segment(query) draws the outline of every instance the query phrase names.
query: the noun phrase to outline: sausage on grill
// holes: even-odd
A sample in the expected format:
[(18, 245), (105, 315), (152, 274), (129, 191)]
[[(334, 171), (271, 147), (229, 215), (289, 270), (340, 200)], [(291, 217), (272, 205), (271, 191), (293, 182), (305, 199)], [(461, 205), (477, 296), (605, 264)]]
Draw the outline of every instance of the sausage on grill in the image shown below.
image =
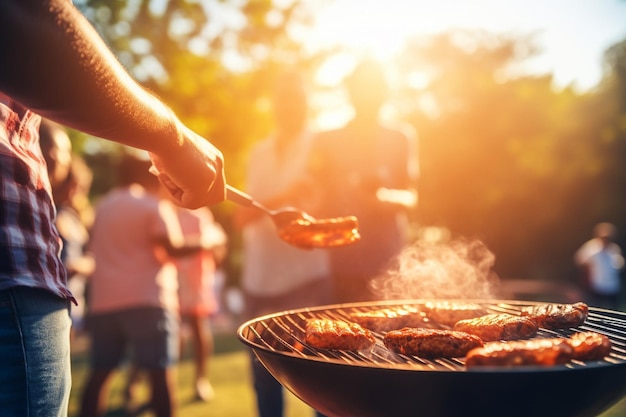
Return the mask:
[(452, 326), (456, 323), (461, 320), (479, 317), (487, 314), (487, 310), (479, 304), (473, 303), (436, 301), (434, 302), (427, 302), (424, 306), (426, 313), (426, 317), (430, 320), (441, 325)]
[(569, 342), (565, 339), (559, 338), (548, 338), (546, 339), (536, 339), (520, 341), (498, 342), (487, 343), (483, 346), (469, 351), (466, 357), (466, 367), (470, 368), (482, 366), (518, 366), (527, 365), (550, 366), (567, 363), (573, 356), (573, 349)]
[(397, 353), (417, 356), (425, 358), (446, 358), (463, 357), (472, 349), (483, 345), (482, 341), (479, 337), (465, 333), (449, 330), (418, 328), (403, 328), (405, 329), (391, 331), (385, 334), (383, 341), (386, 347)]
[(580, 332), (574, 334), (569, 338), (569, 342), (573, 349), (574, 353), (573, 358), (579, 360), (583, 361), (598, 360), (609, 355), (611, 350), (611, 340), (605, 335), (593, 332)]
[(561, 329), (575, 327), (582, 325), (588, 316), (588, 307), (584, 302), (579, 302), (574, 304), (544, 304), (525, 308), (521, 311), (521, 315), (528, 317), (536, 321), (539, 327), (550, 329)]
[(406, 306), (408, 307), (385, 308), (353, 313), (350, 316), (351, 321), (359, 324), (363, 327), (378, 332), (384, 332), (392, 330), (398, 330), (407, 327), (424, 327), (428, 325), (424, 321), (424, 317), (418, 308)]
[(318, 349), (341, 350), (359, 350), (371, 347), (375, 342), (375, 338), (369, 330), (362, 327), (358, 324), (338, 320), (320, 319), (311, 319), (307, 321), (305, 339), (306, 343)]
[(461, 331), (475, 335), (481, 338), (485, 342), (501, 340), (508, 340), (525, 339), (537, 335), (538, 327), (535, 321), (527, 317), (511, 315), (512, 314), (490, 314), (472, 319), (462, 320), (455, 324), (454, 330)]

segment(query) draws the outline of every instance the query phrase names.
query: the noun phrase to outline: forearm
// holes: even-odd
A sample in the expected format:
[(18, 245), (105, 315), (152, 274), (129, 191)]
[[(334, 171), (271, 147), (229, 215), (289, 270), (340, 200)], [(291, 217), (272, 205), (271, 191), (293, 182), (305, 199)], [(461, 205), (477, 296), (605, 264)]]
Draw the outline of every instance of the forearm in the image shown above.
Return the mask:
[(180, 146), (181, 136), (179, 132), (180, 127), (172, 113), (162, 102), (146, 91), (131, 78), (107, 47), (88, 21), (81, 15), (69, 1), (59, 0), (40, 1), (30, 0), (1, 0), (0, 5), (0, 35), (4, 41), (0, 45), (0, 89), (25, 106), (42, 115), (65, 125), (93, 135), (160, 154), (164, 154)]
[(161, 247), (165, 251), (169, 257), (174, 258), (178, 258), (187, 256), (194, 255), (203, 250), (208, 250), (199, 242), (184, 242), (179, 245), (174, 243), (167, 238), (163, 238), (158, 240), (157, 245)]

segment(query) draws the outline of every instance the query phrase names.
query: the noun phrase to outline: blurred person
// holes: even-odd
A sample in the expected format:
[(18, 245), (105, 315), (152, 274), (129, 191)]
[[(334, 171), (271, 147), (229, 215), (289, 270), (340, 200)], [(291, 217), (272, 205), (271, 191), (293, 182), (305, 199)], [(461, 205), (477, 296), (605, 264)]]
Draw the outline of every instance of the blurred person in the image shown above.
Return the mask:
[[(182, 323), (190, 326), (195, 370), (195, 382), (194, 386), (196, 398), (202, 401), (211, 401), (214, 396), (214, 391), (208, 378), (208, 368), (213, 351), (213, 335), (207, 319), (218, 311), (218, 300), (215, 293), (215, 281), (217, 267), (226, 255), (227, 236), (220, 224), (216, 222), (210, 209), (206, 208), (191, 210), (178, 208), (178, 218), (182, 232), (186, 239), (200, 240), (212, 249), (202, 251), (192, 255), (176, 258), (175, 262), (178, 278), (180, 311)], [(184, 337), (181, 337), (181, 353), (184, 347)]]
[[(214, 349), (212, 332), (207, 322), (207, 318), (216, 313), (219, 306), (214, 290), (217, 265), (225, 258), (227, 237), (221, 225), (216, 222), (210, 209), (205, 207), (195, 210), (177, 208), (177, 214), (182, 234), (187, 241), (201, 241), (207, 249), (191, 254), (172, 259), (175, 265), (178, 284), (179, 311), (182, 325), (188, 325), (191, 331), (195, 372), (194, 388), (196, 399), (207, 402), (212, 400), (215, 394), (208, 377), (208, 365)], [(132, 409), (135, 402), (135, 390), (143, 376), (138, 368), (134, 367), (129, 370), (124, 395), (127, 408)], [(180, 357), (182, 360), (185, 344), (185, 335), (181, 328), (180, 337)]]
[(324, 193), (322, 214), (326, 217), (357, 216), (361, 240), (353, 245), (334, 248), (329, 251), (334, 298), (337, 303), (371, 300), (374, 296), (368, 286), (369, 280), (386, 271), (394, 257), (408, 244), (408, 213), (417, 203), (417, 182), (418, 176), (417, 143), (414, 131), (407, 127), (399, 128), (382, 122), (380, 114), (388, 93), (386, 77), (383, 67), (374, 60), (362, 60), (345, 80), (345, 84), (349, 98), (354, 110), (354, 116), (344, 127), (319, 133), (312, 148), (309, 169), (319, 188)]
[(57, 211), (55, 223), (62, 241), (61, 259), (67, 271), (68, 288), (72, 293), (77, 303), (71, 306), (72, 336), (82, 330), (85, 307), (85, 295), (86, 281), (93, 271), (94, 266), (93, 259), (86, 251), (87, 244), (89, 239), (89, 230), (92, 214), (91, 206), (88, 199), (88, 195), (92, 180), (92, 172), (80, 156), (72, 153), (71, 142), (65, 128), (47, 119), (43, 119), (39, 130), (40, 136), (40, 144), (47, 166), (52, 188), (52, 192)]
[(47, 119), (42, 119), (39, 128), (39, 145), (46, 164), (48, 176), (54, 197), (55, 190), (59, 190), (61, 186), (66, 180), (70, 172), (72, 156), (72, 145), (69, 137), (64, 127), (59, 124)]
[(95, 266), (93, 258), (87, 249), (89, 241), (91, 224), (93, 216), (91, 204), (88, 199), (88, 195), (92, 180), (91, 170), (79, 155), (73, 154), (70, 169), (66, 179), (61, 185), (56, 199), (57, 209), (57, 217), (55, 223), (63, 242), (63, 248), (61, 252), (61, 258), (67, 270), (68, 287), (74, 296), (77, 302), (76, 306), (71, 306), (72, 335), (82, 332), (84, 324), (84, 317), (86, 310), (86, 292), (89, 278), (93, 272)]
[(171, 257), (186, 256), (209, 248), (201, 240), (195, 243), (184, 241), (175, 207), (170, 199), (161, 197), (162, 189), (157, 177), (148, 172), (150, 162), (128, 154), (123, 158), (119, 171), (122, 184), (105, 195), (98, 203), (89, 247), (95, 259), (95, 269), (90, 280), (89, 305), (86, 329), (90, 337), (90, 374), (85, 385), (81, 405), (81, 417), (96, 417), (104, 413), (108, 394), (107, 383), (112, 373), (123, 361), (130, 349), (132, 366), (146, 374), (151, 387), (151, 397), (148, 405), (158, 417), (168, 417), (175, 414), (175, 391), (173, 366), (179, 358), (179, 341), (178, 290), (176, 269)]
[(39, 143), (40, 116), (92, 135), (149, 151), (160, 169), (159, 177), (180, 206), (194, 208), (223, 201), (225, 194), (222, 154), (215, 147), (186, 127), (165, 104), (131, 78), (91, 25), (68, 0), (2, 0), (0, 4), (0, 54), (0, 179), (0, 205), (3, 211), (0, 240), (0, 384), (0, 409), (4, 416), (66, 416), (71, 384), (70, 359), (70, 303), (76, 301), (67, 286), (65, 269), (59, 255), (61, 242), (53, 221), (55, 214), (50, 183)]
[(580, 267), (583, 275), (583, 285), (585, 292), (586, 302), (590, 305), (602, 308), (613, 309), (619, 309), (620, 305), (621, 285), (621, 271), (624, 266), (624, 260), (621, 249), (615, 241), (616, 235), (616, 229), (614, 225), (605, 221), (596, 225), (593, 230), (593, 238), (584, 243), (576, 252), (574, 258), (575, 263)]
[[(327, 253), (321, 250), (304, 250), (292, 247), (278, 237), (274, 223), (270, 217), (256, 209), (239, 207), (234, 216), (235, 225), (243, 232), (243, 259), (241, 285), (244, 301), (244, 318), (247, 319), (277, 311), (326, 304), (330, 299), (329, 275)], [(306, 91), (301, 77), (296, 71), (285, 71), (276, 82), (272, 99), (276, 133), (254, 145), (249, 158), (246, 191), (271, 208), (289, 205), (306, 208), (311, 202), (301, 183), (305, 175), (307, 159), (312, 137), (306, 126), (308, 109)], [(252, 375), (259, 417), (284, 417), (284, 389), (251, 352)]]

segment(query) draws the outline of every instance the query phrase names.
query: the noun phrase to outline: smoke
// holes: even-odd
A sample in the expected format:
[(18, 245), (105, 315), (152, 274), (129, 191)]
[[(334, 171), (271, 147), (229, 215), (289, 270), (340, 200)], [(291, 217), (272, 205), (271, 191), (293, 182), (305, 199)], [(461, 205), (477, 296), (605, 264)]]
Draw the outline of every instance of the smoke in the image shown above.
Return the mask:
[(403, 250), (396, 259), (392, 268), (382, 275), (370, 282), (371, 288), (380, 299), (492, 299), (499, 279), (492, 269), (495, 262), (495, 256), (482, 242), (475, 240), (471, 241), (461, 238), (446, 242), (419, 241)]

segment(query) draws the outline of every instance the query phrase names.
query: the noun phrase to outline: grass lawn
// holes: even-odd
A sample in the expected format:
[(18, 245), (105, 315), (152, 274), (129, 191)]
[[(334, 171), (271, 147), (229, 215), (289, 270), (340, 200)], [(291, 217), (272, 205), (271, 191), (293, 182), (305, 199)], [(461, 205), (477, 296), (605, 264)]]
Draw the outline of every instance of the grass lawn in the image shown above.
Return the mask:
[[(178, 366), (178, 417), (257, 417), (248, 365), (248, 354), (243, 344), (232, 334), (217, 334), (215, 338), (215, 354), (210, 367), (210, 379), (217, 395), (212, 402), (206, 403), (194, 401), (193, 382), (193, 369), (191, 361), (186, 358)], [(83, 348), (73, 354), (73, 389), (70, 401), (69, 417), (76, 417), (83, 385), (87, 371), (86, 354)], [(123, 417), (122, 406), (122, 391), (124, 380), (124, 369), (113, 377), (109, 399), (109, 411), (105, 417)], [(313, 417), (314, 413), (309, 407), (288, 392), (285, 417)], [(624, 399), (599, 417), (626, 417), (626, 399)], [(140, 398), (147, 398), (147, 389), (138, 393)], [(152, 416), (152, 413), (145, 413), (141, 416)]]
[[(215, 335), (215, 355), (210, 365), (210, 378), (216, 394), (215, 399), (209, 403), (194, 401), (193, 383), (194, 377), (192, 361), (187, 358), (182, 361), (178, 368), (178, 417), (256, 417), (256, 411), (249, 370), (249, 358), (244, 346), (233, 334)], [(79, 410), (80, 397), (88, 369), (86, 353), (82, 350), (74, 353), (72, 362), (73, 386), (70, 402), (69, 417), (76, 417)], [(109, 401), (109, 411), (105, 417), (123, 417), (123, 399), (122, 395), (125, 378), (125, 369), (115, 374), (111, 382)], [(314, 413), (309, 407), (294, 396), (287, 393), (286, 417), (313, 417)], [(148, 398), (147, 388), (138, 391), (139, 399)], [(154, 416), (152, 412), (145, 412), (142, 417)]]

